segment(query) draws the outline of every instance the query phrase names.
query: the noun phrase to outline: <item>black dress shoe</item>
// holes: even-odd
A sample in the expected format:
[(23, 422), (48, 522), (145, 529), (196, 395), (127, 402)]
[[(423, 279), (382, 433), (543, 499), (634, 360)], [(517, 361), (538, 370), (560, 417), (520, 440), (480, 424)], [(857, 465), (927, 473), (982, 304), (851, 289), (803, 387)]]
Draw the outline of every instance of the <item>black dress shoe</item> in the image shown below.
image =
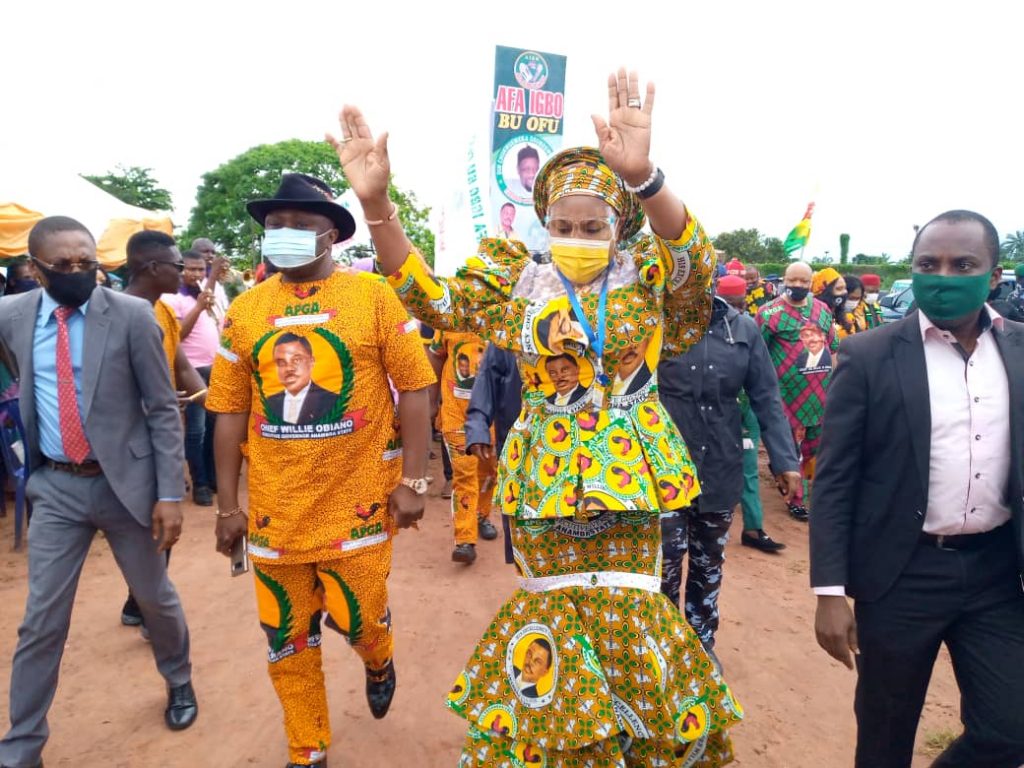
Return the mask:
[(386, 667), (375, 672), (366, 667), (366, 695), (370, 710), (376, 719), (381, 719), (387, 714), (396, 688), (396, 675), (393, 661), (389, 661)]
[[(785, 543), (776, 542), (761, 529), (750, 531), (744, 530), (741, 536), (741, 545), (751, 547), (767, 553), (774, 553), (786, 548)], [(750, 537), (751, 533), (755, 534)]]
[(795, 519), (802, 522), (807, 522), (809, 519), (809, 512), (805, 506), (793, 502), (789, 502), (788, 507), (790, 515)]
[(481, 539), (488, 540), (494, 540), (499, 536), (496, 527), (488, 519), (484, 518), (479, 520), (478, 527), (478, 532)]
[(140, 626), (143, 622), (143, 618), (139, 606), (130, 592), (122, 609), (121, 618), (122, 625), (127, 626)]
[(168, 703), (165, 713), (165, 722), (171, 730), (184, 730), (193, 724), (197, 716), (198, 707), (196, 698), (191, 681), (180, 686), (169, 688)]
[(196, 505), (203, 506), (213, 506), (213, 492), (208, 486), (197, 486), (193, 491), (193, 500)]
[(457, 544), (452, 553), (451, 559), (455, 562), (463, 563), (468, 565), (475, 562), (477, 555), (474, 544), (462, 543), (464, 544)]

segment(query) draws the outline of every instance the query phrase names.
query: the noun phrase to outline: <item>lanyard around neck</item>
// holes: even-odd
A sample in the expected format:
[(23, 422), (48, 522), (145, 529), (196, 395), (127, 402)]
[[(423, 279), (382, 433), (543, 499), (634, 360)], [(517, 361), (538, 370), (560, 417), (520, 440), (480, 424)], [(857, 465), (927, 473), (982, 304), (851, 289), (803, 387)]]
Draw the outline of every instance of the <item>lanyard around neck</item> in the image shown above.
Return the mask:
[(578, 320), (587, 337), (596, 356), (597, 374), (603, 384), (608, 384), (607, 377), (603, 369), (603, 358), (606, 328), (606, 307), (610, 269), (605, 272), (599, 296), (596, 329), (592, 328), (583, 310), (573, 285), (558, 269), (555, 270), (562, 282)]

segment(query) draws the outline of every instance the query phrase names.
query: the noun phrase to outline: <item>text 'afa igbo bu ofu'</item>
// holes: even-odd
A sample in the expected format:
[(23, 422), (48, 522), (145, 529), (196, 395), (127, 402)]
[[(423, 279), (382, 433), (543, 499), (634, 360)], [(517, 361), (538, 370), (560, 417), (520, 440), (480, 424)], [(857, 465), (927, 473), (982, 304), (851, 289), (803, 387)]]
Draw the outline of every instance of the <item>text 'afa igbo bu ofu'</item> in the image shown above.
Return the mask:
[[(699, 222), (684, 211), (675, 240), (641, 232), (645, 208), (596, 149), (574, 148), (553, 156), (535, 179), (535, 208), (551, 235), (552, 263), (534, 262), (521, 243), (504, 239), (483, 240), (477, 253), (451, 278), (435, 277), (415, 250), (388, 278), (413, 315), (437, 328), (474, 333), (515, 353), (524, 385), (522, 410), (506, 442), (498, 468), (496, 502), (510, 519), (514, 558), (523, 582), (485, 633), (449, 694), (448, 707), (471, 722), (461, 765), (720, 765), (732, 760), (726, 729), (742, 717), (742, 710), (677, 609), (660, 592), (660, 513), (685, 507), (700, 493), (695, 470), (678, 430), (658, 401), (656, 371), (661, 354), (678, 355), (701, 337), (709, 320), (714, 252)], [(571, 205), (599, 203), (600, 217), (572, 215)]]

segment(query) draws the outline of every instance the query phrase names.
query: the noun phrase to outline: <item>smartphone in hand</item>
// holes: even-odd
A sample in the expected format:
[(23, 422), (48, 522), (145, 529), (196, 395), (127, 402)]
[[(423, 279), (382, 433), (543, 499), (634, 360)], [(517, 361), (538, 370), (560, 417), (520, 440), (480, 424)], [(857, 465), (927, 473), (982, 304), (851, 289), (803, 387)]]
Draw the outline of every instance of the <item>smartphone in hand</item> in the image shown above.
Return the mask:
[(243, 535), (237, 538), (232, 546), (230, 557), (231, 576), (239, 576), (249, 571), (249, 563), (247, 551), (247, 537)]

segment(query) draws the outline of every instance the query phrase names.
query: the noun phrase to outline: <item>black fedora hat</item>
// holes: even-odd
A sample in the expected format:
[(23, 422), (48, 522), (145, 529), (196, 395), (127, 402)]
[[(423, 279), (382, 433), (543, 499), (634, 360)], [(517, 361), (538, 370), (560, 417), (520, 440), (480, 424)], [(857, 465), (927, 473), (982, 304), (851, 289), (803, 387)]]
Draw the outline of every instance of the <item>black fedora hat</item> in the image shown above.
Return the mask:
[(267, 214), (276, 210), (302, 210), (322, 215), (330, 219), (339, 232), (335, 242), (345, 241), (352, 237), (356, 228), (355, 220), (346, 208), (334, 202), (331, 187), (321, 180), (309, 175), (297, 173), (287, 173), (282, 176), (282, 180), (273, 198), (250, 201), (246, 206), (248, 212), (260, 225), (264, 225)]

